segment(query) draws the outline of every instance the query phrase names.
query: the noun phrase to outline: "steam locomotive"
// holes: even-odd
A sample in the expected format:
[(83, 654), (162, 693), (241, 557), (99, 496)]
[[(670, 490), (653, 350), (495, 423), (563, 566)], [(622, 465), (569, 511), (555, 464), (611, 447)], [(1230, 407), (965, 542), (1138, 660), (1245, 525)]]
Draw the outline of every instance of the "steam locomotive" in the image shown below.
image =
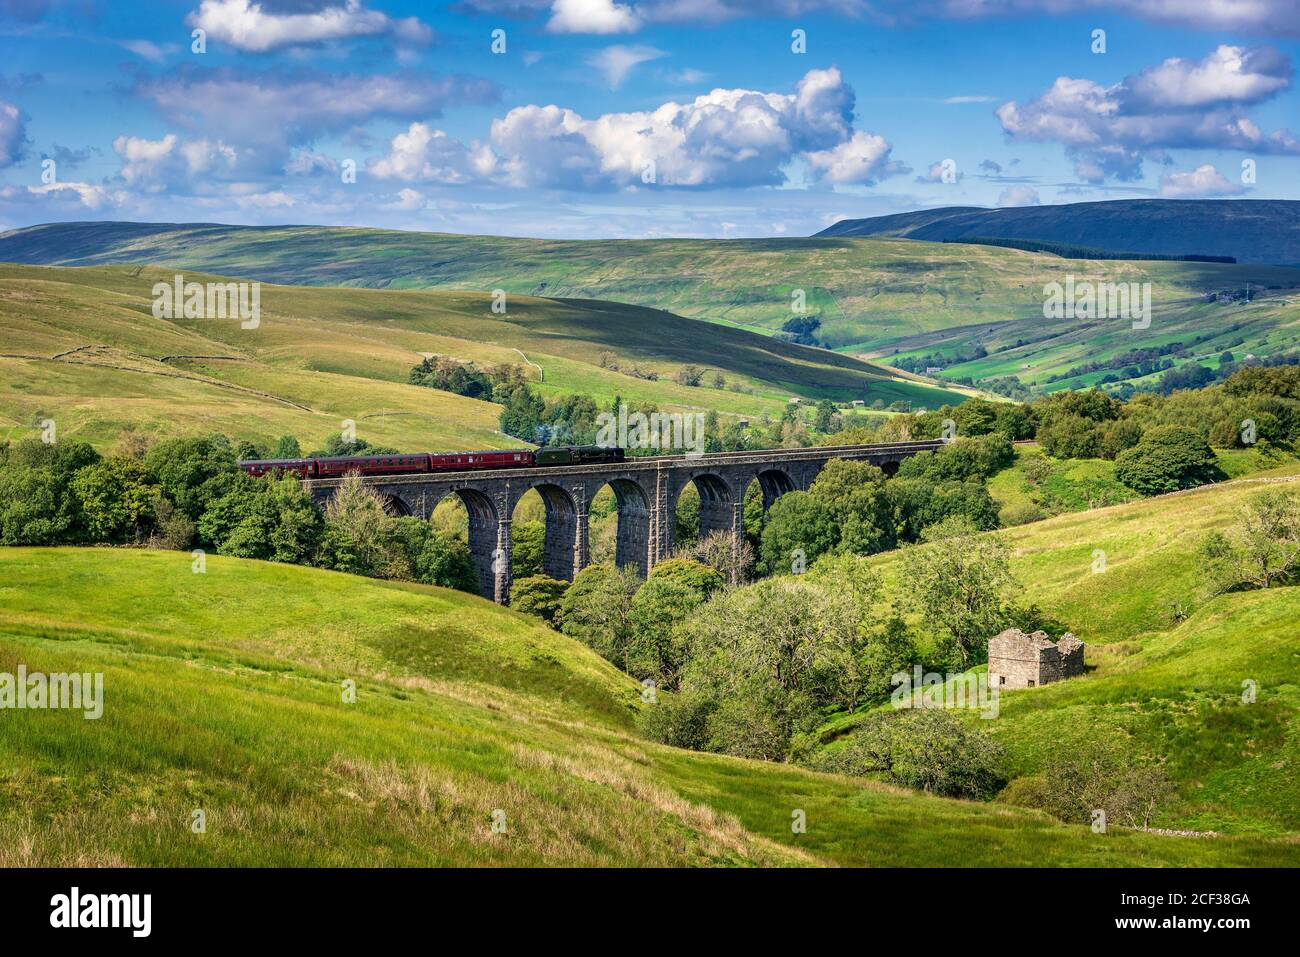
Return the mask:
[(625, 461), (624, 448), (589, 445), (545, 447), (537, 450), (496, 450), (444, 453), (391, 454), (293, 459), (241, 460), (238, 467), (251, 475), (260, 476), (274, 472), (291, 473), (303, 478), (337, 478), (353, 472), (366, 476), (414, 474), (612, 463)]

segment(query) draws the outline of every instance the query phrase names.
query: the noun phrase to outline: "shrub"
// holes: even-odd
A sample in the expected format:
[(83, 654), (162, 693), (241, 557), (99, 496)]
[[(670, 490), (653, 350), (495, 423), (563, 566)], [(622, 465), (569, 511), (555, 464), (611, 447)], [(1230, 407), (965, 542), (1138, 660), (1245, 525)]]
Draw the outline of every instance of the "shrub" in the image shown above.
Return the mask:
[(1044, 767), (1042, 789), (1038, 793), (1044, 802), (1040, 807), (1064, 821), (1075, 823), (1091, 823), (1094, 811), (1104, 811), (1108, 822), (1141, 828), (1148, 827), (1151, 818), (1160, 803), (1172, 793), (1173, 788), (1163, 768), (1138, 760), (1111, 741), (1090, 740), (1070, 748), (1053, 750)]
[(513, 580), (510, 597), (510, 607), (521, 612), (539, 617), (549, 623), (555, 620), (561, 609), (563, 598), (570, 583), (540, 574)]
[(1182, 426), (1158, 426), (1148, 430), (1137, 445), (1117, 456), (1115, 473), (1118, 480), (1138, 492), (1147, 495), (1159, 494), (1195, 486), (1213, 480), (1217, 473), (1217, 459), (1207, 443), (1194, 429)]
[(1039, 521), (1047, 517), (1046, 513), (1036, 504), (1032, 502), (1018, 502), (1003, 506), (999, 513), (1000, 524), (1005, 527), (1012, 527)]
[(676, 747), (703, 750), (707, 743), (708, 718), (714, 707), (708, 699), (686, 694), (656, 694), (655, 699), (640, 712), (638, 719), (639, 728), (644, 735), (652, 740)]
[(855, 776), (879, 773), (892, 782), (942, 796), (988, 799), (997, 793), (1004, 784), (1005, 750), (990, 734), (944, 709), (934, 707), (872, 713), (842, 747), (816, 757), (810, 763), (817, 768)]
[(564, 595), (560, 611), (561, 631), (576, 638), (627, 672), (630, 664), (627, 657), (628, 644), (632, 629), (630, 621), (632, 601), (639, 583), (635, 572), (630, 569), (620, 569), (610, 564), (593, 564), (580, 571)]

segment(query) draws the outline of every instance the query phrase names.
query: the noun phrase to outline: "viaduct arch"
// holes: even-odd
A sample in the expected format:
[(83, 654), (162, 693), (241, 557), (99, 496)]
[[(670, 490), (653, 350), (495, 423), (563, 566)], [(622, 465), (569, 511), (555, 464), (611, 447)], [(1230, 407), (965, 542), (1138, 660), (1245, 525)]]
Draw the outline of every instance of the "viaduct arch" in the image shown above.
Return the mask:
[[(588, 505), (606, 484), (613, 490), (618, 510), (615, 562), (621, 567), (632, 566), (644, 575), (673, 551), (677, 504), (682, 491), (693, 482), (700, 495), (700, 535), (717, 530), (743, 534), (743, 498), (751, 482), (759, 482), (765, 510), (783, 494), (808, 488), (829, 460), (839, 458), (871, 462), (892, 476), (904, 458), (943, 447), (943, 439), (902, 443), (634, 458), (621, 463), (416, 475), (364, 477), (363, 481), (380, 493), (390, 514), (409, 515), (428, 520), (438, 502), (451, 493), (459, 496), (469, 517), (469, 547), (474, 559), (481, 594), (503, 604), (508, 601), (511, 583), (511, 517), (521, 496), (536, 488), (545, 506), (544, 573), (552, 577), (571, 581), (590, 561)], [(342, 479), (306, 479), (302, 484), (323, 505), (335, 492)]]

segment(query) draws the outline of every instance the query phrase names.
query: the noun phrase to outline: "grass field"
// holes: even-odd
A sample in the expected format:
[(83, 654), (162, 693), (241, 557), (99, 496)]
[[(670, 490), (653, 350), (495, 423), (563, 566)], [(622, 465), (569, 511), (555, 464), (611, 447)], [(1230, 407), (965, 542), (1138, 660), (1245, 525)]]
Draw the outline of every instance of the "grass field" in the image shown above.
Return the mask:
[[(1012, 548), (1011, 568), (1025, 589), (1025, 598), (1087, 643), (1088, 675), (1036, 689), (1003, 693), (999, 718), (981, 722), (1007, 745), (1017, 774), (1034, 774), (1050, 755), (1086, 736), (1113, 735), (1163, 763), (1178, 786), (1178, 797), (1159, 813), (1158, 826), (1237, 833), (1290, 834), (1300, 833), (1300, 789), (1295, 771), (1300, 764), (1300, 652), (1294, 629), (1300, 617), (1300, 586), (1210, 597), (1195, 548), (1206, 531), (1227, 529), (1241, 503), (1269, 487), (1300, 488), (1300, 465), (1293, 463), (1259, 477), (1107, 508), (1064, 515), (1003, 532)], [(897, 570), (896, 552), (873, 559), (891, 578)], [(1257, 702), (1242, 702), (1247, 681), (1257, 687)]]
[[(201, 865), (345, 864), (866, 865), (1163, 865), (1296, 863), (1300, 849), (1293, 841), (1247, 835), (1210, 841), (1115, 831), (1103, 837), (1022, 809), (924, 797), (893, 788), (781, 766), (677, 751), (642, 741), (630, 729), (640, 687), (576, 643), (481, 599), (428, 587), (384, 583), (304, 568), (209, 557), (205, 574), (193, 574), (189, 554), (109, 549), (0, 549), (0, 670), (95, 671), (105, 674), (105, 711), (99, 722), (65, 710), (0, 712), (0, 865), (61, 864)], [(795, 809), (807, 812), (807, 834), (790, 833)], [(356, 702), (342, 702), (341, 681), (356, 681)], [(206, 815), (206, 834), (190, 830), (196, 809)], [(493, 832), (494, 810), (504, 812), (505, 832)]]
[[(261, 325), (245, 330), (236, 319), (159, 319), (151, 314), (153, 283), (172, 280), (172, 272), (109, 267), (83, 269), (5, 266), (0, 267), (0, 371), (0, 430), (32, 429), (41, 418), (52, 417), (65, 433), (105, 442), (127, 424), (151, 431), (204, 426), (244, 438), (273, 438), (288, 431), (313, 442), (340, 430), (342, 420), (352, 419), (364, 439), (409, 449), (498, 446), (519, 444), (496, 433), (497, 405), (405, 384), (408, 372), (426, 354), (448, 355), (487, 366), (523, 363), (543, 394), (586, 393), (606, 408), (617, 397), (670, 409), (715, 410), (727, 416), (779, 416), (790, 396), (908, 400), (932, 406), (964, 397), (851, 358), (788, 344), (739, 330), (712, 329), (704, 346), (696, 322), (664, 313), (610, 303), (512, 297), (505, 315), (493, 315), (488, 294), (439, 291), (408, 292), (302, 287), (263, 287)], [(671, 374), (689, 363), (720, 372), (743, 391), (676, 384)], [(637, 378), (601, 366), (604, 357), (660, 373), (659, 381)]]
[(1130, 334), (1128, 349), (1146, 345), (1185, 322), (1227, 327), (1237, 320), (1232, 308), (1197, 310), (1195, 301), (1203, 292), (1241, 289), (1250, 283), (1260, 294), (1300, 288), (1300, 269), (1257, 265), (1138, 261), (1076, 261), (997, 247), (883, 238), (826, 237), (738, 240), (555, 241), (365, 229), (111, 223), (73, 223), (32, 227), (0, 236), (0, 261), (77, 265), (135, 262), (174, 266), (282, 283), (409, 288), (449, 288), (485, 292), (498, 288), (522, 295), (614, 300), (770, 334), (792, 318), (792, 293), (803, 290), (808, 313), (821, 318), (821, 341), (835, 349), (883, 354), (914, 349), (913, 338), (953, 328), (961, 342), (980, 341), (992, 327), (1005, 327), (1010, 343), (1019, 338), (1044, 339), (1040, 351), (1002, 356), (1009, 364), (1069, 362), (1075, 333), (1097, 332), (1066, 321), (1043, 329), (1043, 284), (1066, 279), (1151, 282), (1157, 308), (1151, 329)]

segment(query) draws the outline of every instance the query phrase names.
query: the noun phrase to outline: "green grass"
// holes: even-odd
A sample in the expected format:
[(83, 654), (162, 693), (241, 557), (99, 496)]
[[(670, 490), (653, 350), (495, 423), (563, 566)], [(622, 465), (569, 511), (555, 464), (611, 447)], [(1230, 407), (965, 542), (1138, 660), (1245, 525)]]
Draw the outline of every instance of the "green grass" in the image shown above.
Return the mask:
[[(111, 223), (77, 223), (32, 227), (0, 236), (0, 260), (75, 265), (134, 262), (173, 266), (285, 283), (410, 289), (443, 288), (485, 292), (499, 288), (514, 294), (608, 300), (652, 307), (737, 328), (773, 333), (791, 318), (791, 293), (803, 289), (809, 313), (821, 318), (823, 342), (833, 348), (886, 353), (913, 348), (908, 339), (955, 328), (962, 342), (983, 338), (989, 327), (1014, 330), (994, 339), (1043, 338), (1042, 285), (1072, 274), (1081, 279), (1153, 282), (1153, 298), (1163, 305), (1149, 331), (1135, 333), (1125, 322), (1111, 339), (1125, 349), (1147, 344), (1169, 330), (1166, 313), (1228, 325), (1233, 308), (1196, 310), (1193, 300), (1207, 290), (1300, 286), (1300, 268), (1197, 263), (1077, 261), (997, 247), (883, 238), (817, 237), (788, 239), (563, 241), (322, 227), (255, 227)], [(1072, 322), (1050, 328), (1053, 355), (1070, 356)], [(1004, 365), (1026, 361), (1018, 354), (1006, 354)]]
[[(440, 291), (413, 292), (264, 286), (260, 327), (244, 330), (236, 320), (158, 319), (151, 314), (153, 283), (171, 280), (171, 271), (119, 267), (71, 268), (0, 266), (0, 326), (5, 342), (0, 360), (0, 430), (31, 430), (41, 418), (53, 418), (64, 435), (80, 435), (102, 444), (127, 425), (152, 432), (218, 428), (240, 438), (272, 438), (290, 431), (306, 442), (319, 442), (351, 419), (364, 439), (408, 449), (482, 447), (520, 444), (495, 432), (499, 406), (405, 384), (408, 372), (426, 354), (448, 355), (488, 366), (529, 361), (527, 369), (544, 394), (581, 392), (607, 408), (616, 396), (669, 409), (714, 410), (729, 416), (779, 416), (791, 396), (899, 400), (935, 407), (965, 397), (839, 354), (797, 346), (738, 330), (706, 327), (678, 316), (614, 303), (511, 297), (505, 315), (493, 315), (488, 294)], [(678, 385), (670, 377), (687, 364), (706, 366), (745, 391)], [(621, 365), (660, 373), (656, 382), (601, 367), (608, 354)]]
[[(1294, 842), (1249, 835), (1211, 841), (1117, 832), (1102, 837), (1021, 809), (933, 798), (791, 767), (677, 751), (640, 740), (630, 729), (640, 687), (583, 647), (517, 614), (475, 598), (425, 586), (395, 585), (304, 568), (209, 557), (205, 574), (193, 575), (188, 554), (112, 549), (0, 549), (0, 670), (97, 671), (105, 674), (105, 712), (98, 722), (67, 711), (0, 711), (0, 864), (259, 865), (1047, 865), (1231, 865), (1296, 863)], [(794, 809), (806, 811), (809, 832), (794, 836), (789, 825)], [(358, 684), (356, 703), (343, 703), (339, 684), (348, 677)], [(189, 830), (195, 809), (206, 813), (206, 834)], [(505, 811), (505, 833), (492, 833), (496, 809)]]
[[(1300, 799), (1295, 772), (1300, 763), (1300, 652), (1294, 625), (1300, 618), (1300, 586), (1211, 597), (1196, 548), (1206, 531), (1227, 529), (1242, 503), (1275, 484), (1256, 478), (1049, 519), (1004, 531), (1012, 550), (1011, 568), (1024, 587), (1024, 597), (1087, 643), (1088, 675), (1036, 689), (1003, 693), (999, 718), (980, 722), (1007, 745), (1016, 775), (1035, 774), (1049, 757), (1083, 737), (1115, 737), (1164, 764), (1178, 788), (1177, 798), (1160, 810), (1156, 826), (1293, 836), (1300, 831)], [(1293, 478), (1284, 487), (1300, 488), (1300, 467), (1293, 463), (1270, 473), (1271, 479)], [(873, 558), (891, 581), (899, 568), (896, 552)], [(1257, 702), (1245, 705), (1241, 697), (1247, 680), (1256, 683)], [(841, 716), (828, 731), (851, 729), (856, 719)]]

